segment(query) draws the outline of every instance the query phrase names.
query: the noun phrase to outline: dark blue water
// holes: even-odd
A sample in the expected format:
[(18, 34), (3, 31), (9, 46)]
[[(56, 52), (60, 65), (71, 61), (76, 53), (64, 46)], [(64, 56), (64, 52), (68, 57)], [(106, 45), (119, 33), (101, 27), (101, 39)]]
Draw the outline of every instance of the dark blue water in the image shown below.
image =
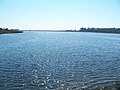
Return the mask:
[(119, 85), (120, 81), (120, 34), (89, 33), (71, 32), (39, 32), (36, 31), (32, 32), (25, 32), (21, 34), (4, 34), (0, 35), (0, 90), (79, 90), (83, 88), (91, 89), (92, 88), (107, 86), (114, 85)]

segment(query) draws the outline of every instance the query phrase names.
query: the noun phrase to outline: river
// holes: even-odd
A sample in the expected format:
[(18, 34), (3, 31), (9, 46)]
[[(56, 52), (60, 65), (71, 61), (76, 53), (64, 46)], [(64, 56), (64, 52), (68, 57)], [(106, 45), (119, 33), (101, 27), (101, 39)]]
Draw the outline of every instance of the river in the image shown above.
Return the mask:
[(120, 34), (95, 33), (73, 32), (44, 32), (34, 31), (28, 32), (30, 31), (25, 31), (24, 33), (18, 34), (1, 34), (0, 37), (0, 90), (78, 90), (82, 89), (89, 90), (93, 89), (97, 87), (103, 87), (107, 86), (118, 85), (120, 86)]

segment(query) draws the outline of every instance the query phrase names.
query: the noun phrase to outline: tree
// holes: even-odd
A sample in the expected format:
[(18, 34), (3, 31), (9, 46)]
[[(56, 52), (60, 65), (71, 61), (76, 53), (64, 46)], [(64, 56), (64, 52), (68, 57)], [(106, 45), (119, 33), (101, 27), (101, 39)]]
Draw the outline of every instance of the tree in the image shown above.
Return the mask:
[(1, 28), (0, 28), (1, 31), (3, 29)]

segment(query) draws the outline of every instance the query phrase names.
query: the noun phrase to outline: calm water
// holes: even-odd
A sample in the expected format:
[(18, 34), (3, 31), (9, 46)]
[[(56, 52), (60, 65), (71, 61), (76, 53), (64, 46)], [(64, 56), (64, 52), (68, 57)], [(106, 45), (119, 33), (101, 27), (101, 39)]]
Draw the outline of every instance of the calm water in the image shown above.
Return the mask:
[(0, 90), (79, 90), (85, 88), (85, 90), (89, 90), (93, 88), (100, 87), (115, 85), (119, 85), (120, 83), (120, 34), (105, 34), (90, 33), (62, 32), (39, 32), (35, 31), (37, 32), (25, 32), (21, 34), (8, 34), (0, 35)]

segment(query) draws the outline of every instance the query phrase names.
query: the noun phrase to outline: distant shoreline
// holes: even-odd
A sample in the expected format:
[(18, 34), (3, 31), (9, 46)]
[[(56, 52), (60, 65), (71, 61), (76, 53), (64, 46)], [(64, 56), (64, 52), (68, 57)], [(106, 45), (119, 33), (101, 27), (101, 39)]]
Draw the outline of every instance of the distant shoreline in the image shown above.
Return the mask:
[(47, 32), (85, 32), (98, 33), (107, 33), (120, 34), (120, 28), (82, 28), (84, 27), (80, 28), (80, 30), (22, 30), (22, 31), (18, 29), (12, 29), (4, 28), (0, 28), (0, 34), (4, 34), (17, 33), (23, 33), (23, 31), (30, 31), (28, 32), (34, 31)]
[(29, 32), (33, 31), (46, 32), (85, 32), (98, 33), (107, 33), (120, 34), (120, 28), (86, 28), (88, 29), (84, 28), (80, 28), (80, 30), (22, 30), (25, 31), (29, 31)]
[(7, 28), (0, 28), (0, 34), (5, 34), (18, 33), (23, 33), (23, 31), (21, 31), (18, 29), (10, 29), (10, 30)]

